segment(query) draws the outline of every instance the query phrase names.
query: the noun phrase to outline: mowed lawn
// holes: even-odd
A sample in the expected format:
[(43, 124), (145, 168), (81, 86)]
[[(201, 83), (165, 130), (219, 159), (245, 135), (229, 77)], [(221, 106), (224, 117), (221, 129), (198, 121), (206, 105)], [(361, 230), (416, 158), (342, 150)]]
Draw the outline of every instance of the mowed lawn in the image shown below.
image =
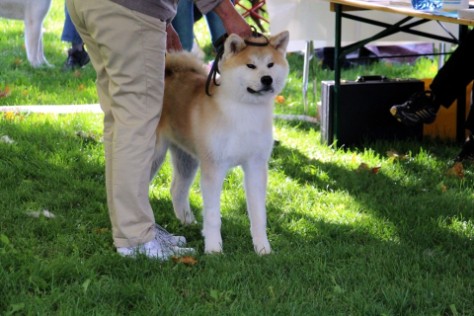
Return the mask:
[[(111, 229), (106, 205), (101, 113), (57, 114), (7, 111), (0, 113), (0, 315), (382, 315), (474, 315), (474, 169), (471, 161), (455, 165), (453, 159), (461, 145), (451, 140), (435, 139), (367, 142), (355, 149), (322, 143), (319, 123), (313, 123), (318, 116), (317, 104), (320, 100), (320, 82), (334, 77), (315, 60), (311, 74), (316, 83), (315, 94), (310, 93), (309, 121), (275, 119), (275, 138), (279, 141), (271, 156), (267, 197), (268, 232), (274, 253), (261, 257), (253, 252), (249, 229), (242, 172), (238, 167), (230, 171), (223, 186), (222, 211), (224, 255), (203, 254), (202, 223), (202, 200), (198, 181), (192, 185), (191, 206), (199, 220), (195, 226), (183, 227), (174, 216), (170, 197), (171, 167), (168, 160), (150, 185), (150, 198), (157, 222), (173, 232), (185, 236), (198, 253), (189, 259), (160, 262), (139, 258), (135, 260), (119, 257), (112, 244)], [(98, 102), (94, 84), (95, 75), (91, 66), (72, 72), (61, 71), (68, 45), (59, 41), (64, 15), (62, 1), (53, 0), (53, 7), (44, 24), (45, 55), (54, 67), (34, 69), (28, 65), (24, 51), (21, 22), (0, 19), (0, 105), (34, 105), (93, 104)], [(425, 59), (410, 65), (383, 62), (344, 70), (343, 78), (353, 80), (359, 75), (383, 74), (395, 78), (427, 78), (436, 74), (436, 61)], [(301, 53), (288, 54), (291, 70), (286, 87), (275, 103), (275, 113), (287, 115), (303, 115)], [(201, 45), (212, 60), (204, 25), (197, 25)]]

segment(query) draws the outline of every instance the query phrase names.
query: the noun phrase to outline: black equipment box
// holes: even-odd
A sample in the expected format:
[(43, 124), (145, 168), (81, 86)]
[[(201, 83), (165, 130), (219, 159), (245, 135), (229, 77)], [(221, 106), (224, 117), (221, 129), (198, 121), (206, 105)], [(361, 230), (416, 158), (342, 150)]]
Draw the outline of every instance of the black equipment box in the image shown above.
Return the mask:
[(322, 81), (321, 87), (322, 89), (320, 115), (321, 121), (321, 140), (328, 145), (336, 141), (338, 146), (357, 146), (363, 143), (377, 140), (414, 139), (421, 140), (423, 135), (423, 125), (408, 127), (398, 122), (389, 112), (392, 105), (404, 103), (413, 93), (425, 90), (423, 81), (415, 79), (388, 79), (382, 76), (363, 76), (354, 81), (340, 81), (339, 105), (337, 109), (334, 100), (334, 81)]

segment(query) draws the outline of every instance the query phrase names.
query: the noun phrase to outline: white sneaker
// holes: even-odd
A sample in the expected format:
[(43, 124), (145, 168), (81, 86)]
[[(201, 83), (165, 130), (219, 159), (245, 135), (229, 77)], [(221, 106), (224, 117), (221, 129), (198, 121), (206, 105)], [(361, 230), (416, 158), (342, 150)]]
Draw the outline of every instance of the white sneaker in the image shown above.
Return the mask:
[(157, 224), (155, 226), (155, 238), (144, 244), (133, 247), (118, 247), (117, 252), (121, 255), (127, 257), (135, 257), (140, 254), (142, 254), (150, 258), (161, 260), (168, 260), (170, 257), (175, 256), (191, 255), (195, 253), (194, 248), (187, 248), (181, 247), (186, 244), (186, 238), (183, 236), (175, 236), (166, 231), (166, 230)]
[(185, 237), (183, 236), (177, 236), (173, 235), (164, 229), (164, 228), (157, 224), (155, 224), (155, 239), (159, 240), (165, 243), (167, 243), (173, 246), (176, 246), (181, 247), (185, 246), (187, 242)]
[(151, 258), (162, 260), (167, 260), (171, 255), (168, 250), (168, 247), (163, 248), (161, 244), (157, 240), (153, 239), (153, 240), (141, 245), (133, 247), (117, 247), (117, 251), (121, 256), (128, 257), (135, 257), (141, 254)]
[(149, 258), (156, 259), (164, 261), (169, 259), (173, 256), (193, 255), (196, 251), (192, 248), (184, 248), (163, 243), (156, 239), (154, 239), (144, 244), (133, 247), (118, 247), (117, 251), (121, 256), (128, 257), (135, 257), (140, 254), (144, 255)]

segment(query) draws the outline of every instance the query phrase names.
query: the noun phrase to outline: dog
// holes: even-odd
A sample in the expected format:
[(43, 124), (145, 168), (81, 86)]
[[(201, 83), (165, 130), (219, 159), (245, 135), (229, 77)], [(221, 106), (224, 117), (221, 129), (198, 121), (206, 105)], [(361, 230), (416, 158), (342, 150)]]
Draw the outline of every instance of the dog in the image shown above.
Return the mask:
[(51, 0), (0, 0), (0, 16), (9, 19), (14, 19), (23, 20), (25, 27), (24, 31), (25, 39), (25, 43), (27, 58), (32, 67), (38, 67), (43, 65), (50, 66), (44, 55), (42, 35), (43, 22), (51, 6)]
[(273, 114), (274, 98), (284, 88), (289, 71), (286, 53), (290, 33), (285, 31), (269, 38), (263, 36), (244, 39), (235, 34), (231, 34), (224, 43), (223, 55), (217, 63), (221, 75), (209, 85), (209, 95), (206, 89), (208, 73), (202, 62), (189, 53), (183, 52), (167, 54), (166, 60), (164, 97), (162, 113), (157, 129), (157, 138), (151, 180), (161, 166), (169, 148), (173, 169), (171, 190), (172, 201), (175, 214), (180, 221), (186, 225), (197, 222), (189, 204), (189, 191), (199, 166), (201, 171), (200, 183), (203, 200), (203, 225), (202, 232), (204, 239), (205, 253), (221, 253), (223, 249), (221, 232), (220, 197), (223, 183), (228, 170), (240, 165), (244, 172), (244, 181), (251, 234), (254, 248), (257, 254), (263, 255), (271, 253), (271, 247), (267, 237), (266, 226), (266, 196), (268, 165), (273, 145)]

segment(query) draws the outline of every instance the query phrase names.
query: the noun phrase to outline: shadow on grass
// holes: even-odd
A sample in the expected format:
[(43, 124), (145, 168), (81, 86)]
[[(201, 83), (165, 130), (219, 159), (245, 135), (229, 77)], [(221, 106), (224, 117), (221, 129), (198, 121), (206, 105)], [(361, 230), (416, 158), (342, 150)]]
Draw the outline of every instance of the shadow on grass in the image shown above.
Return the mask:
[[(472, 218), (473, 195), (463, 194), (463, 187), (470, 183), (459, 184), (456, 188), (457, 180), (445, 180), (453, 186), (442, 193), (437, 182), (445, 181), (444, 176), (434, 169), (430, 170), (413, 162), (400, 163), (409, 180), (388, 177), (383, 171), (375, 175), (368, 172), (358, 172), (333, 163), (310, 159), (297, 150), (282, 145), (275, 147), (270, 168), (276, 168), (301, 185), (309, 185), (323, 192), (346, 192), (360, 203), (362, 211), (388, 220), (397, 227), (397, 232), (402, 240), (408, 243), (418, 243), (421, 248), (442, 247), (446, 249), (462, 249), (467, 246), (470, 240), (444, 228), (440, 224), (449, 225), (452, 219)], [(50, 122), (25, 126), (21, 124), (1, 124), (1, 135), (15, 135), (15, 141), (18, 145), (0, 144), (0, 174), (2, 181), (0, 194), (5, 197), (0, 203), (3, 209), (11, 210), (10, 216), (20, 211), (48, 209), (54, 213), (67, 214), (72, 211), (85, 216), (88, 210), (93, 213), (98, 209), (106, 211), (102, 146), (88, 141), (75, 135), (73, 130), (63, 130), (60, 126)], [(158, 218), (172, 229), (182, 233), (188, 228), (182, 228), (174, 215), (170, 198), (158, 200), (152, 197), (151, 202)], [(193, 238), (201, 238), (199, 226), (190, 228)], [(245, 213), (245, 198), (241, 197), (239, 214)], [(192, 205), (200, 219), (202, 205)], [(277, 213), (279, 207), (269, 204), (269, 211)], [(329, 176), (320, 178), (315, 168)], [(102, 225), (108, 226), (106, 217), (101, 220)], [(429, 174), (429, 178), (423, 179), (420, 175)], [(248, 233), (249, 229), (247, 221), (244, 230)]]
[[(461, 210), (443, 212), (445, 216), (459, 215), (470, 207), (471, 200), (451, 192), (444, 194), (424, 193), (419, 184), (401, 185), (381, 173), (376, 175), (360, 174), (333, 164), (310, 159), (297, 150), (290, 149), (282, 145), (275, 148), (274, 156), (282, 160), (279, 169), (302, 186), (308, 184), (324, 192), (345, 191), (358, 200), (366, 212), (388, 219), (397, 227), (401, 242), (395, 242), (379, 239), (365, 229), (346, 224), (333, 224), (303, 213), (286, 214), (304, 222), (304, 229), (289, 226), (279, 219), (284, 216), (277, 201), (268, 204), (268, 232), (275, 254), (261, 258), (253, 253), (244, 197), (239, 194), (235, 209), (224, 211), (222, 229), (225, 253), (221, 256), (202, 255), (203, 241), (200, 234), (201, 224), (185, 227), (180, 226), (173, 213), (170, 198), (151, 198), (157, 221), (176, 233), (187, 236), (191, 246), (198, 248), (197, 265), (189, 266), (172, 262), (158, 263), (149, 260), (120, 258), (113, 250), (109, 230), (99, 231), (110, 224), (105, 207), (105, 191), (101, 143), (76, 137), (74, 127), (51, 123), (31, 124), (6, 124), (0, 120), (0, 134), (13, 136), (16, 145), (0, 144), (0, 183), (1, 232), (10, 238), (12, 250), (0, 239), (1, 268), (5, 271), (4, 296), (0, 303), (0, 312), (12, 310), (24, 301), (22, 314), (54, 314), (72, 307), (76, 313), (120, 314), (124, 310), (138, 314), (150, 314), (150, 308), (162, 315), (181, 314), (208, 314), (212, 311), (220, 315), (304, 315), (308, 312), (317, 315), (356, 314), (379, 315), (390, 312), (401, 315), (438, 314), (453, 305), (466, 315), (473, 311), (472, 302), (462, 299), (472, 297), (472, 289), (468, 282), (460, 282), (460, 278), (473, 279), (472, 250), (467, 239), (440, 229), (436, 224), (436, 212), (429, 209), (417, 212), (424, 204), (417, 200), (419, 195), (429, 195), (430, 206), (447, 203), (454, 199), (453, 209), (465, 204)], [(29, 206), (46, 207), (58, 216), (57, 221), (26, 219), (22, 212)], [(329, 180), (323, 180), (306, 168), (309, 164), (329, 174)], [(194, 201), (192, 207), (199, 219), (202, 206)], [(381, 187), (389, 187), (393, 197), (387, 199), (386, 192), (377, 192)], [(410, 209), (401, 209), (399, 200), (405, 200)]]
[[(85, 231), (96, 234), (101, 241), (101, 231), (109, 231), (109, 221), (106, 209), (104, 170), (101, 145), (98, 138), (94, 141), (77, 136), (75, 128), (81, 129), (81, 120), (71, 124), (59, 124), (53, 119), (49, 119), (45, 122), (31, 122), (28, 117), (24, 122), (19, 115), (17, 122), (9, 122), (0, 117), (0, 135), (9, 137), (15, 143), (0, 142), (0, 209), (4, 210), (2, 214), (2, 233), (14, 240), (25, 241), (30, 239), (28, 252), (33, 251), (48, 256), (58, 251), (63, 252), (73, 251), (76, 242), (83, 240)], [(55, 215), (55, 220), (40, 219), (30, 216), (30, 212), (42, 214), (44, 209)], [(75, 235), (74, 242), (61, 243)], [(79, 251), (87, 253), (91, 250), (81, 247)]]
[[(407, 179), (401, 178), (389, 178), (383, 171), (376, 174), (366, 171), (357, 171), (342, 167), (334, 163), (310, 159), (299, 151), (280, 145), (275, 148), (273, 155), (280, 161), (278, 167), (289, 177), (302, 185), (310, 185), (322, 191), (333, 192), (346, 192), (362, 206), (362, 211), (376, 216), (382, 219), (387, 219), (396, 226), (397, 232), (402, 242), (421, 248), (441, 248), (448, 252), (458, 253), (470, 245), (472, 240), (440, 227), (440, 221), (450, 221), (456, 218), (472, 219), (474, 215), (472, 210), (473, 200), (472, 194), (467, 194), (460, 179), (448, 179), (438, 171), (424, 166), (420, 166), (413, 162), (406, 163), (403, 168), (407, 175)], [(452, 183), (453, 187), (443, 192), (439, 184), (443, 182)], [(313, 173), (314, 167), (329, 176), (323, 179)], [(418, 177), (423, 174), (427, 175), (426, 179)], [(474, 259), (474, 252), (470, 252), (469, 256)], [(469, 183), (463, 185), (469, 187)]]
[[(35, 200), (40, 204), (58, 205), (56, 207), (69, 207), (79, 204), (84, 197), (97, 196), (97, 187), (101, 187), (104, 181), (102, 160), (97, 156), (101, 150), (101, 145), (92, 148), (97, 144), (90, 144), (91, 140), (85, 139), (75, 135), (74, 131), (63, 130), (60, 125), (51, 122), (24, 125), (20, 122), (12, 124), (0, 122), (0, 134), (8, 136), (13, 140), (14, 144), (0, 143), (1, 152), (0, 159), (2, 177), (2, 188), (6, 194), (11, 193), (24, 203)], [(68, 199), (62, 200), (66, 195)], [(30, 189), (24, 189), (25, 185)], [(57, 201), (56, 196), (61, 198)]]

